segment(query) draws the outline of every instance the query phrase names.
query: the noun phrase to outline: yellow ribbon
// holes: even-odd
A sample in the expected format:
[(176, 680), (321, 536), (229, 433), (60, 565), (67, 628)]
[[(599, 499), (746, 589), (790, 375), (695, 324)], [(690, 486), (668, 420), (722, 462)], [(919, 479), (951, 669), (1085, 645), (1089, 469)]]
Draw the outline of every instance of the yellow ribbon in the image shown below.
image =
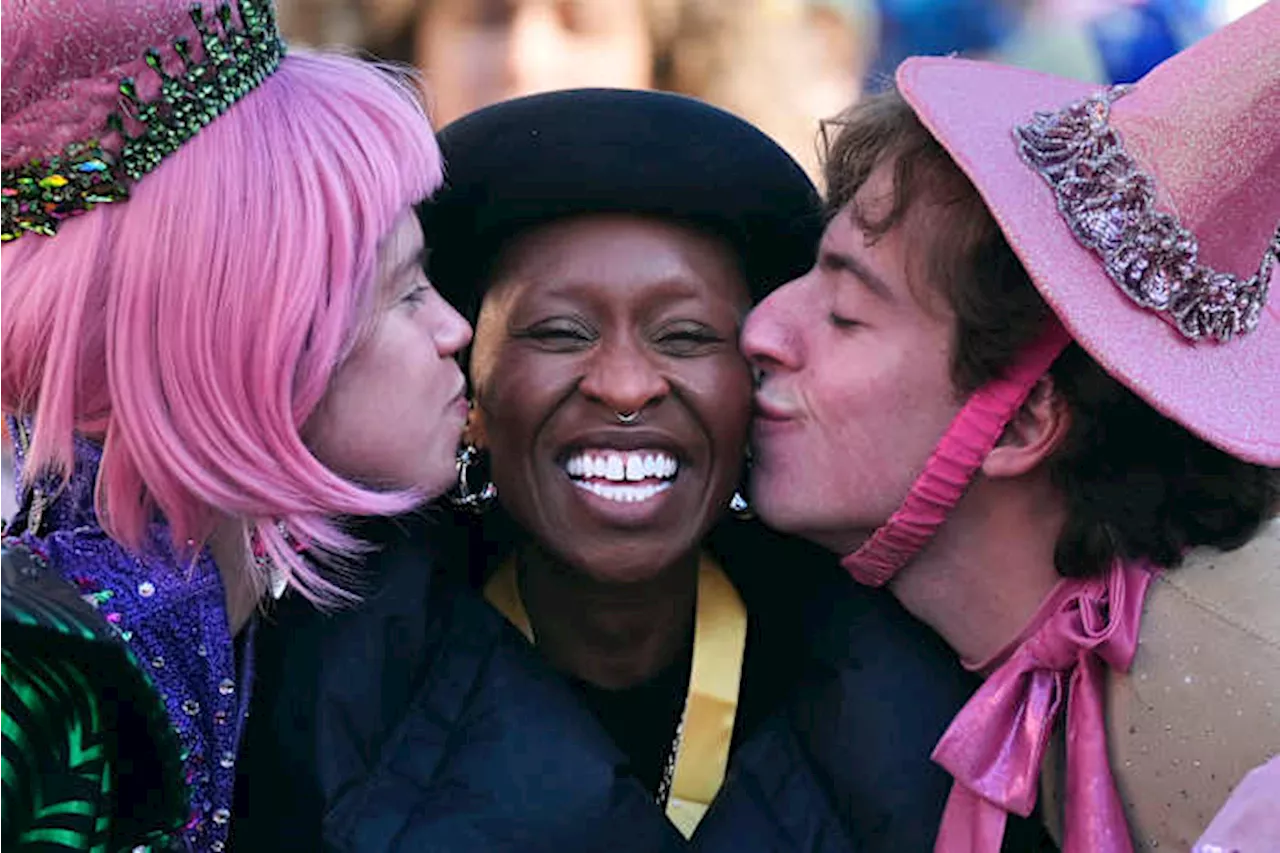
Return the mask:
[[(747, 629), (746, 609), (735, 588), (715, 560), (705, 553), (700, 558), (693, 658), (684, 709), (683, 724), (666, 812), (668, 818), (686, 838), (690, 838), (722, 784), (726, 772), (738, 702)], [(529, 618), (520, 595), (514, 556), (491, 577), (484, 589), (485, 598), (530, 641), (536, 643)]]

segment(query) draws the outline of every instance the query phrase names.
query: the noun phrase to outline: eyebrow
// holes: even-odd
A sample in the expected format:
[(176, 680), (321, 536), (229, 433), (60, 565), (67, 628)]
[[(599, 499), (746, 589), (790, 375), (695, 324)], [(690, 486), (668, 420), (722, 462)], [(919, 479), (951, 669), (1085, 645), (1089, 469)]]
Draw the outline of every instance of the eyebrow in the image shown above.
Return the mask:
[(885, 301), (893, 302), (893, 294), (891, 289), (882, 278), (863, 262), (854, 256), (842, 252), (821, 248), (818, 253), (821, 264), (841, 272), (849, 273), (864, 284), (877, 297)]

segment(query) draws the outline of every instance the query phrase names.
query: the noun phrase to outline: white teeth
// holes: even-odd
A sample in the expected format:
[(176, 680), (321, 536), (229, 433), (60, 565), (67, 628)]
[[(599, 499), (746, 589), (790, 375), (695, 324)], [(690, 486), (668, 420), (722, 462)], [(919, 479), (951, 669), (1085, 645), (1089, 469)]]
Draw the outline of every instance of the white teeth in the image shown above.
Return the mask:
[(565, 462), (566, 474), (576, 479), (599, 479), (617, 483), (626, 482), (639, 482), (651, 478), (670, 480), (676, 476), (679, 466), (675, 458), (661, 451), (648, 452), (599, 450), (594, 452), (586, 451), (574, 455)]
[(575, 480), (574, 485), (606, 499), (621, 503), (635, 503), (645, 501), (670, 488), (670, 482), (641, 485), (631, 485), (627, 484), (617, 485), (592, 481)]

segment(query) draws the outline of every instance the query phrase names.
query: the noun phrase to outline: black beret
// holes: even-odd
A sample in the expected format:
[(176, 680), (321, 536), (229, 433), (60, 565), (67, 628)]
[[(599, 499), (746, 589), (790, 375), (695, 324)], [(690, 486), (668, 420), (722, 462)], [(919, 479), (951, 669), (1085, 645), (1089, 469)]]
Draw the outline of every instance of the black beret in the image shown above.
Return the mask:
[(427, 271), (438, 291), (469, 318), (474, 320), (491, 263), (505, 240), (530, 227), (568, 216), (592, 213), (634, 213), (689, 223), (726, 239), (736, 251), (755, 300), (809, 268), (823, 224), (819, 196), (801, 167), (764, 133), (736, 116), (697, 100), (673, 94), (636, 90), (580, 89), (527, 96), (480, 109), (446, 126), (437, 134), (445, 162), (445, 185), (418, 209), (430, 251)]

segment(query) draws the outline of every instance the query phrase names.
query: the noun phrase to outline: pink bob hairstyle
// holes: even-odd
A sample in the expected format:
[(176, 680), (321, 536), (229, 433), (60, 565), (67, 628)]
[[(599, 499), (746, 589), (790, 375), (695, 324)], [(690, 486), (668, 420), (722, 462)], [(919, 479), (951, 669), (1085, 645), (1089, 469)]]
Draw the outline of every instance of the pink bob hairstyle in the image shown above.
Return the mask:
[[(35, 417), (27, 471), (70, 475), (74, 432), (102, 441), (103, 455), (96, 488), (96, 510), (106, 532), (127, 547), (141, 549), (158, 511), (167, 520), (177, 553), (189, 560), (222, 522), (243, 519), (246, 552), (254, 530), (295, 589), (315, 603), (334, 603), (351, 595), (297, 554), (282, 529), (335, 568), (362, 546), (337, 525), (336, 517), (402, 513), (431, 496), (418, 493), (375, 491), (347, 480), (322, 465), (299, 436), (336, 371), (377, 316), (376, 270), (379, 245), (398, 217), (437, 188), (443, 175), (438, 147), (410, 82), (353, 58), (294, 49), (270, 77), (139, 181), (130, 199), (65, 221), (55, 237), (27, 236), (3, 248), (2, 354), (0, 379), (4, 412)], [(266, 580), (252, 572), (260, 594)]]

